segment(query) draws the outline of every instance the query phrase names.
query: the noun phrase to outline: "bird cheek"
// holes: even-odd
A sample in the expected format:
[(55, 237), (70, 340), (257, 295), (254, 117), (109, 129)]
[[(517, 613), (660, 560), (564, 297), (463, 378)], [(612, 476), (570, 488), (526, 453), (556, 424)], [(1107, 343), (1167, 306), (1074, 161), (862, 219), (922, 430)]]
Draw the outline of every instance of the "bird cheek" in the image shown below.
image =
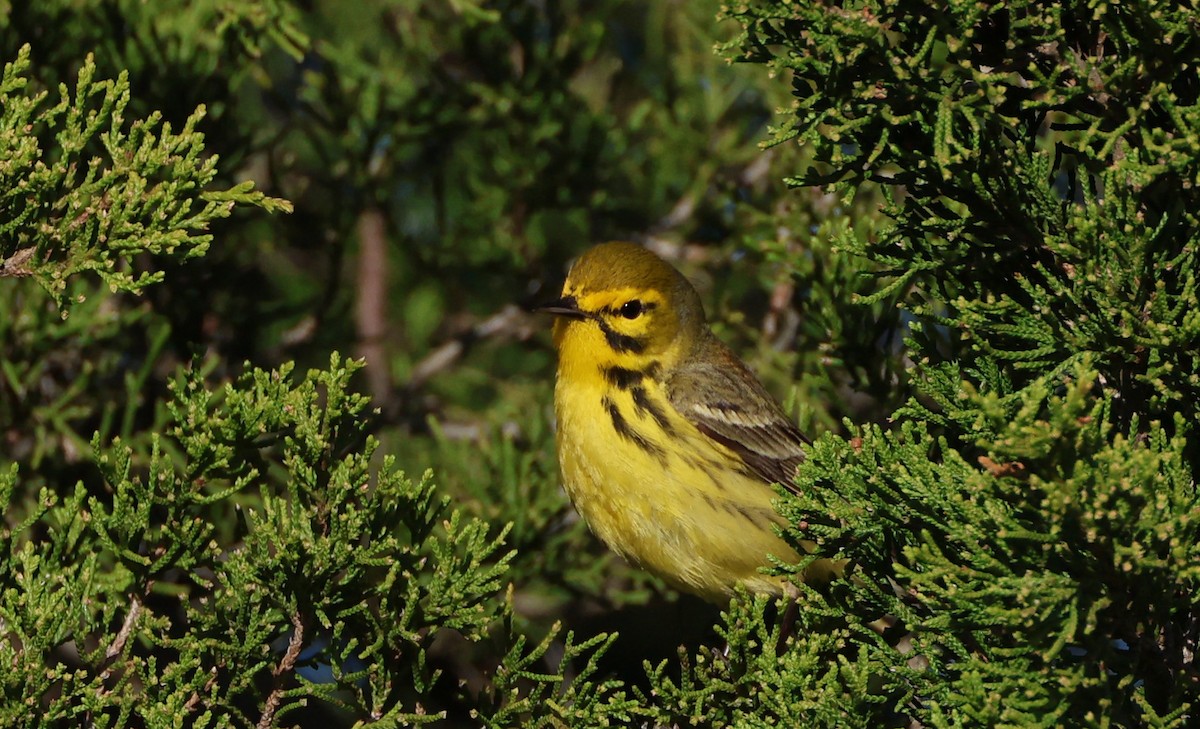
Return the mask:
[(678, 328), (673, 322), (665, 321), (658, 321), (651, 326), (645, 334), (645, 340), (652, 343), (645, 353), (651, 355), (661, 355), (665, 350), (669, 349), (675, 338)]

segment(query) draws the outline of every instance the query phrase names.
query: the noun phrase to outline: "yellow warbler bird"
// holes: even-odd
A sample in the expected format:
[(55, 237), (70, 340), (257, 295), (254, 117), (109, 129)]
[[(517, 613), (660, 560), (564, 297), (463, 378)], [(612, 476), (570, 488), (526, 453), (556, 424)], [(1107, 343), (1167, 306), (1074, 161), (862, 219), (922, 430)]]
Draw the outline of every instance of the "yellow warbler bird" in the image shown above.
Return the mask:
[(719, 603), (740, 583), (755, 592), (781, 593), (784, 580), (761, 573), (770, 553), (785, 561), (799, 561), (799, 554), (776, 533), (783, 521), (773, 506), (776, 482), (790, 487), (808, 441), (742, 361), (710, 332), (698, 294), (682, 274), (650, 251), (630, 243), (605, 243), (589, 250), (572, 266), (559, 299), (540, 308), (557, 316), (553, 338), (559, 356), (555, 393), (558, 455), (567, 494), (594, 533), (620, 555), (680, 588)]

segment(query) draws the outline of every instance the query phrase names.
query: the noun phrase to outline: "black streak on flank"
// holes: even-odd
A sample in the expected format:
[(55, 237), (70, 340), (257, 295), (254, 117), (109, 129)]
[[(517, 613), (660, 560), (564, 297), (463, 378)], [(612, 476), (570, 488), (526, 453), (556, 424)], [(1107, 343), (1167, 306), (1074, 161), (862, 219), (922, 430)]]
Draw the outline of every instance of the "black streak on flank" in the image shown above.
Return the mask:
[(769, 528), (772, 521), (771, 517), (760, 509), (742, 506), (726, 498), (715, 498), (707, 493), (700, 492), (708, 507), (715, 511), (719, 508), (723, 510), (731, 516), (744, 518), (757, 528)]
[(644, 387), (640, 385), (632, 388), (630, 392), (636, 408), (639, 413), (649, 414), (657, 423), (662, 430), (668, 435), (672, 434), (674, 430), (662, 408), (649, 397)]
[(756, 526), (762, 528), (768, 528), (771, 521), (770, 517), (762, 510), (757, 508), (746, 507), (739, 504), (730, 504), (734, 510), (744, 518)]
[(720, 466), (712, 462), (699, 459), (690, 459), (686, 462), (692, 467), (704, 473), (712, 485), (719, 491), (725, 491), (727, 486), (716, 476), (721, 470)]
[(616, 404), (609, 397), (604, 397), (602, 403), (610, 418), (614, 429), (619, 436), (629, 441), (661, 461), (665, 459), (665, 453), (661, 447), (645, 438), (642, 434), (633, 429), (622, 414)]

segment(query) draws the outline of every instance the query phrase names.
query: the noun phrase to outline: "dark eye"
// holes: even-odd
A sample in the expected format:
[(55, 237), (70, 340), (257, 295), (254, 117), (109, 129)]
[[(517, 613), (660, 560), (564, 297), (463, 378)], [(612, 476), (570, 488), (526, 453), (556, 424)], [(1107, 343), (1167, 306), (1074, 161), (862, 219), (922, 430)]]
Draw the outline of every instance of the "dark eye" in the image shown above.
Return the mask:
[(634, 299), (621, 306), (620, 313), (622, 316), (628, 319), (635, 319), (643, 313), (644, 309), (644, 305), (640, 300)]

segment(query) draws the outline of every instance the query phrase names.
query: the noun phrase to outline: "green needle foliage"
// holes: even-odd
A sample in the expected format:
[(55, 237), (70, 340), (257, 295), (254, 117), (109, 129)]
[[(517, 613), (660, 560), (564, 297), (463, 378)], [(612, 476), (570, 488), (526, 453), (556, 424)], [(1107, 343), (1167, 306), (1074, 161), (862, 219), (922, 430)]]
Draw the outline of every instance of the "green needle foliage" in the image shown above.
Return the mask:
[[(1200, 292), (1200, 34), (1194, 2), (726, 2), (718, 29), (714, 2), (366, 2), (61, 0), (0, 4), (0, 179), (0, 642), (0, 725), (281, 726), (1192, 727), (1200, 710), (1200, 494)], [(846, 579), (802, 588), (795, 607), (747, 595), (730, 602), (714, 632), (691, 636), (669, 616), (706, 614), (600, 549), (558, 489), (549, 416), (552, 370), (543, 331), (511, 306), (548, 297), (567, 260), (594, 241), (630, 237), (666, 251), (698, 284), (715, 325), (794, 409), (815, 440), (792, 495), (780, 492), (787, 536), (846, 562)], [(388, 263), (382, 375), (396, 395), (376, 404), (359, 394), (358, 363), (328, 353), (357, 346), (355, 258), (369, 233)]]
[(738, 661), (746, 645), (771, 645), (752, 615), (733, 613), (730, 660), (696, 658), (679, 685), (655, 673), (656, 686), (674, 699), (673, 721), (713, 704), (712, 724), (824, 726), (1192, 726), (1200, 709), (1200, 612), (1200, 502), (1194, 474), (1200, 463), (1200, 319), (1196, 317), (1200, 195), (1200, 34), (1194, 6), (1152, 2), (1130, 4), (948, 3), (938, 9), (903, 1), (842, 4), (742, 2), (728, 7), (746, 30), (726, 51), (790, 79), (796, 102), (772, 142), (799, 140), (814, 149), (813, 165), (792, 178), (793, 185), (830, 185), (844, 194), (867, 182), (883, 186), (891, 223), (874, 238), (842, 237), (840, 245), (874, 262), (885, 282), (873, 297), (896, 294), (917, 319), (909, 342), (916, 396), (894, 414), (891, 428), (851, 426), (851, 436), (819, 439), (798, 479), (801, 496), (784, 501), (794, 539), (816, 539), (822, 553), (848, 558), (850, 579), (808, 594), (790, 652)]
[(153, 398), (155, 386), (165, 387), (165, 377), (155, 375), (171, 334), (167, 323), (125, 294), (141, 293), (164, 278), (163, 267), (204, 256), (212, 240), (211, 227), (230, 216), (237, 205), (272, 211), (290, 211), (290, 204), (257, 191), (250, 180), (225, 187), (216, 183), (218, 158), (206, 152), (205, 136), (196, 130), (205, 110), (196, 108), (178, 133), (155, 112), (144, 118), (125, 118), (131, 103), (130, 83), (124, 73), (115, 79), (99, 79), (91, 56), (84, 59), (73, 84), (39, 92), (30, 77), (34, 69), (27, 44), (4, 66), (0, 109), (0, 278), (8, 289), (0, 301), (0, 421), (9, 427), (7, 453), (24, 464), (21, 493), (30, 498), (41, 486), (57, 489), (74, 482), (88, 457), (93, 433), (124, 437), (141, 448), (150, 446), (141, 426), (161, 417)]
[[(209, 192), (218, 164), (190, 124), (178, 137), (153, 117), (126, 125), (121, 113), (130, 99), (127, 81), (95, 81), (90, 60), (82, 67), (76, 93), (43, 111), (44, 94), (26, 94), (27, 49), (6, 69), (3, 104), (14, 184), (7, 213), (8, 273), (43, 285), (18, 289), (1, 330), (12, 355), (3, 362), (7, 444), (13, 456), (0, 479), (0, 555), (0, 722), (4, 725), (179, 726), (274, 726), (300, 714), (405, 726), (471, 717), (499, 726), (572, 724), (597, 717), (629, 717), (630, 703), (614, 679), (589, 680), (611, 635), (576, 640), (555, 627), (535, 646), (515, 630), (512, 601), (501, 592), (513, 554), (502, 547), (508, 530), (465, 515), (436, 493), (429, 475), (412, 481), (397, 469), (393, 456), (377, 459), (367, 398), (348, 388), (358, 364), (332, 356), (329, 366), (295, 382), (291, 363), (270, 371), (251, 367), (235, 382), (214, 389), (205, 383), (213, 367), (198, 361), (170, 380), (164, 399), (149, 404), (146, 389), (170, 328), (148, 311), (100, 291), (78, 273), (96, 270), (115, 292), (136, 293), (163, 280), (161, 269), (132, 274), (142, 253), (176, 261), (202, 255), (210, 239), (206, 225), (240, 203), (282, 211), (289, 205), (252, 191), (249, 183)], [(495, 680), (454, 681), (444, 666), (474, 659), (495, 662)], [(145, 362), (130, 369), (139, 337), (125, 338), (124, 328), (148, 321)], [(118, 386), (110, 401), (91, 399), (96, 383)], [(93, 147), (106, 153), (81, 164), (77, 155)], [(79, 428), (98, 425), (90, 442), (78, 440)], [(64, 320), (56, 301), (82, 315)], [(80, 238), (62, 234), (73, 219)], [(82, 221), (61, 214), (87, 209)]]
[[(206, 231), (214, 221), (228, 216), (236, 203), (256, 205), (269, 210), (290, 210), (290, 204), (266, 197), (247, 182), (222, 191), (204, 190), (216, 175), (216, 157), (201, 158), (204, 138), (194, 130), (204, 111), (195, 111), (177, 134), (157, 113), (124, 127), (124, 115), (130, 100), (129, 82), (124, 75), (115, 80), (95, 80), (96, 68), (90, 56), (83, 66), (73, 90), (60, 86), (57, 103), (49, 105), (47, 92), (28, 94), (30, 49), (25, 45), (15, 60), (5, 64), (0, 89), (5, 102), (0, 118), (0, 207), (3, 223), (0, 227), (0, 275), (34, 277), (63, 307), (67, 302), (67, 282), (75, 273), (94, 271), (113, 290), (136, 292), (163, 279), (162, 271), (131, 271), (131, 259), (142, 252), (182, 259), (203, 255), (212, 237)], [(53, 196), (53, 208), (48, 213), (38, 210)]]
[[(577, 685), (563, 686), (563, 672), (538, 668), (558, 631), (530, 649), (521, 637), (500, 653), (495, 682), (486, 687), (446, 686), (429, 655), (448, 632), (470, 643), (491, 640), (499, 623), (512, 632), (510, 605), (499, 593), (511, 554), (503, 551), (504, 534), (451, 508), (426, 476), (416, 482), (398, 471), (391, 456), (371, 467), (377, 443), (367, 435), (366, 398), (346, 389), (356, 365), (333, 356), (329, 367), (294, 383), (290, 368), (251, 371), (237, 383), (212, 392), (194, 375), (176, 382), (167, 437), (156, 437), (149, 462), (139, 467), (130, 447), (94, 443), (105, 492), (90, 496), (82, 483), (66, 498), (44, 490), (34, 511), (21, 523), (2, 532), (4, 553), (12, 556), (0, 568), (0, 616), (6, 628), (0, 659), (13, 668), (3, 680), (5, 726), (39, 726), (42, 721), (66, 721), (101, 726), (174, 726), (181, 716), (197, 726), (268, 725), (315, 700), (388, 725), (424, 724), (446, 718), (451, 706), (499, 726), (515, 726), (534, 713), (549, 717), (627, 716), (628, 704), (612, 680), (590, 683), (594, 658), (613, 638), (601, 635), (578, 643), (568, 634), (560, 663), (585, 662)], [(0, 495), (11, 496), (19, 470), (7, 471)]]

